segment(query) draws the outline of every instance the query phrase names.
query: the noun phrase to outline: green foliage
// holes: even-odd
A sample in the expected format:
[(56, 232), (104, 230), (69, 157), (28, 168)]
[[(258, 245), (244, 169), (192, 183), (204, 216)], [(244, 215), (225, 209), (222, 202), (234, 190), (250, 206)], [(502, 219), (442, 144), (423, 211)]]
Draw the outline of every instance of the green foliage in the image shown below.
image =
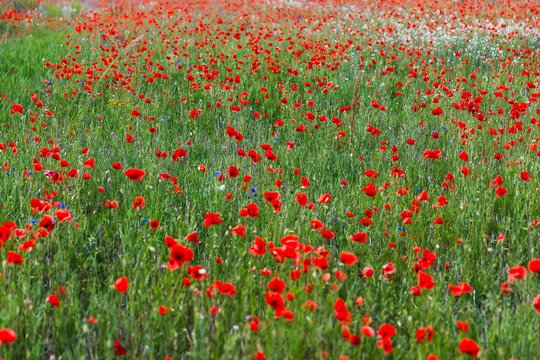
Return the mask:
[[(456, 44), (429, 48), (425, 37), (414, 38), (409, 55), (391, 44), (367, 46), (389, 19), (371, 19), (368, 35), (354, 36), (314, 22), (291, 24), (283, 11), (263, 43), (281, 63), (281, 73), (273, 73), (265, 62), (258, 72), (250, 72), (252, 48), (245, 45), (261, 24), (251, 9), (238, 21), (239, 11), (198, 8), (184, 18), (152, 13), (160, 20), (157, 25), (130, 8), (110, 9), (112, 27), (82, 30), (75, 25), (89, 24), (81, 2), (71, 2), (73, 18), (65, 22), (61, 4), (44, 4), (44, 14), (22, 34), (10, 33), (9, 41), (0, 43), (0, 143), (14, 143), (18, 151), (0, 151), (0, 224), (10, 221), (28, 233), (27, 238), (11, 238), (0, 251), (0, 327), (14, 328), (19, 336), (14, 343), (0, 345), (0, 356), (7, 358), (114, 358), (114, 340), (119, 339), (131, 359), (178, 359), (251, 358), (259, 350), (272, 359), (334, 359), (346, 353), (351, 358), (385, 358), (375, 338), (363, 337), (358, 347), (341, 338), (341, 323), (333, 316), (336, 298), (343, 297), (352, 315), (351, 332), (356, 334), (368, 322), (375, 329), (388, 322), (397, 328), (391, 359), (425, 359), (430, 353), (444, 358), (459, 358), (458, 342), (466, 335), (480, 343), (482, 358), (534, 359), (540, 346), (540, 318), (531, 303), (540, 290), (537, 273), (512, 285), (512, 294), (501, 296), (500, 284), (508, 281), (508, 269), (540, 256), (540, 231), (530, 225), (538, 216), (540, 167), (537, 154), (525, 146), (537, 143), (538, 129), (523, 121), (534, 130), (493, 137), (486, 129), (512, 126), (509, 103), (492, 95), (505, 80), (493, 74), (513, 73), (516, 101), (526, 101), (530, 93), (522, 89), (522, 58), (503, 65), (499, 54), (473, 57), (488, 45), (516, 47), (534, 42), (526, 34), (523, 41), (464, 35)], [(291, 258), (279, 263), (268, 253), (260, 257), (248, 253), (256, 236), (279, 247), (285, 234), (297, 234), (304, 247), (327, 249), (330, 266), (323, 271), (312, 265), (296, 282), (289, 278), (290, 271), (298, 267)], [(321, 54), (349, 38), (359, 46), (341, 55), (348, 58), (335, 71), (321, 64), (306, 70), (313, 53), (274, 52), (277, 45), (284, 49), (306, 33), (314, 37), (297, 41), (320, 45)], [(36, 232), (44, 213), (31, 212), (31, 199), (43, 199), (54, 190), (57, 194), (45, 200), (56, 204), (49, 214), (66, 205), (74, 222), (56, 222), (54, 231), (39, 239), (31, 253), (18, 248)], [(482, 122), (452, 106), (463, 90), (477, 91), (460, 81), (476, 71), (476, 79), (490, 78), (477, 86), (488, 92), (480, 108), (484, 113), (502, 108), (505, 115)], [(263, 295), (274, 275), (284, 280), (294, 299), (286, 302), (295, 320), (277, 319)], [(193, 250), (194, 260), (173, 272), (166, 268), (170, 254), (163, 240), (168, 234)], [(434, 277), (435, 286), (416, 297), (410, 294), (419, 277), (414, 269), (426, 248), (438, 257), (426, 271)], [(240, 39), (229, 36), (226, 44), (199, 48), (208, 37), (228, 30), (243, 33)], [(215, 280), (234, 284), (237, 294), (207, 296), (206, 291)], [(208, 81), (201, 70), (222, 52), (224, 61), (214, 63), (220, 78)], [(432, 342), (417, 343), (416, 329), (429, 325), (437, 329)], [(447, 285), (467, 282), (475, 290), (458, 298), (450, 295)], [(328, 241), (310, 226), (311, 219), (320, 219), (336, 236)], [(452, 97), (433, 85), (442, 70), (443, 58)], [(140, 183), (128, 180), (123, 171), (128, 168), (141, 168), (148, 173)], [(199, 282), (189, 277), (186, 266), (201, 265), (209, 276)], [(281, 212), (262, 199), (266, 191), (280, 191)], [(203, 227), (204, 214), (220, 211), (223, 225)], [(258, 151), (264, 159), (259, 164), (238, 155), (238, 148)], [(259, 205), (259, 217), (244, 218), (238, 212), (250, 202)], [(348, 268), (339, 261), (342, 250), (355, 253), (360, 262)], [(121, 295), (112, 287), (121, 275), (129, 277), (130, 289)], [(55, 148), (69, 166), (63, 167), (51, 156), (41, 156), (42, 148)], [(24, 265), (5, 264), (8, 250), (23, 254)], [(509, 193), (497, 198), (493, 179), (500, 174)], [(434, 96), (425, 95), (428, 90), (435, 92), (445, 115), (431, 116)], [(432, 80), (409, 76), (409, 70), (423, 64)], [(162, 45), (161, 32), (181, 37), (180, 45)], [(314, 209), (298, 206), (295, 194), (306, 192)], [(233, 164), (241, 170), (239, 178), (218, 179)], [(28, 0), (12, 0), (17, 9), (31, 10), (38, 4)], [(225, 134), (228, 124), (244, 135), (240, 144)], [(401, 212), (419, 206), (410, 225), (404, 225)], [(266, 159), (260, 145), (269, 143), (277, 157), (276, 162)], [(360, 231), (369, 233), (366, 244), (350, 242), (351, 235)], [(424, 149), (440, 149), (443, 155), (437, 160), (423, 158)], [(467, 320), (472, 327), (467, 334), (458, 333), (455, 320)], [(378, 193), (372, 199), (362, 191), (368, 181), (375, 183)], [(356, 18), (343, 22), (351, 29), (362, 29), (365, 19)], [(61, 306), (55, 309), (46, 300), (51, 293), (61, 294)], [(179, 147), (186, 149), (187, 156), (174, 163), (170, 156)], [(136, 196), (144, 196), (147, 206), (137, 211), (131, 205)], [(232, 236), (234, 226), (246, 224), (247, 237)], [(394, 263), (397, 271), (386, 277), (380, 272), (385, 264)], [(361, 104), (350, 114), (339, 110), (357, 99)], [(65, 178), (55, 184), (45, 171), (59, 171)], [(324, 192), (333, 195), (330, 204), (320, 204), (316, 201)], [(417, 196), (423, 189), (429, 192), (429, 200), (418, 205)], [(147, 81), (154, 73), (167, 73), (168, 80)], [(254, 315), (261, 321), (258, 333), (249, 329)], [(196, 231), (202, 242), (189, 243), (185, 236)], [(24, 106), (24, 114), (9, 114), (14, 103)], [(250, 102), (240, 111), (229, 111), (241, 99)], [(500, 146), (521, 136), (516, 146), (506, 151)], [(415, 113), (410, 107), (424, 101), (427, 108)], [(533, 175), (529, 182), (519, 179), (522, 169)], [(359, 224), (373, 210), (371, 227)], [(376, 270), (371, 279), (363, 275), (364, 266)], [(309, 188), (300, 187), (302, 174), (312, 182)], [(305, 301), (317, 302), (318, 310), (308, 311)], [(372, 107), (372, 99), (386, 106), (385, 112)], [(212, 31), (196, 27), (198, 16)], [(345, 281), (335, 279), (338, 269), (348, 275)], [(396, 165), (405, 172), (403, 178), (392, 174)], [(472, 172), (467, 178), (459, 172), (465, 164)], [(370, 168), (380, 175), (369, 179), (364, 174)], [(312, 10), (322, 21), (326, 8)], [(466, 131), (461, 131), (454, 120), (467, 122)], [(449, 204), (437, 207), (439, 196), (445, 196)], [(470, 156), (467, 162), (458, 157), (464, 148)], [(40, 108), (30, 96), (35, 93), (44, 104)], [(71, 168), (79, 170), (78, 177), (66, 177)], [(203, 110), (198, 118), (189, 117), (193, 109)], [(217, 26), (215, 14), (223, 15), (224, 24)], [(307, 111), (318, 116), (314, 121), (306, 121)], [(300, 71), (298, 77), (286, 71), (287, 66)], [(150, 229), (150, 220), (160, 221), (158, 229)], [(459, 48), (470, 61), (454, 56)], [(111, 168), (113, 162), (122, 162), (122, 171)], [(382, 130), (379, 135), (365, 131), (372, 127)], [(238, 83), (224, 79), (236, 75), (242, 80)], [(169, 309), (165, 316), (158, 313), (160, 305)], [(333, 116), (342, 118), (339, 128), (332, 121)], [(130, 116), (135, 107), (141, 111), (140, 117)], [(492, 158), (499, 152), (505, 156), (501, 162)], [(216, 316), (209, 313), (214, 305), (220, 307)], [(90, 158), (95, 160), (93, 167), (82, 165)], [(440, 226), (433, 223), (438, 216), (445, 220)], [(388, 76), (382, 74), (391, 65), (395, 68)], [(156, 156), (161, 151), (169, 152), (166, 159)], [(297, 30), (309, 25), (314, 33)], [(394, 144), (400, 159), (392, 159)], [(269, 116), (253, 117), (255, 110)], [(34, 158), (44, 167), (37, 171)], [(118, 208), (106, 205), (116, 200)], [(363, 305), (354, 303), (362, 295)]]

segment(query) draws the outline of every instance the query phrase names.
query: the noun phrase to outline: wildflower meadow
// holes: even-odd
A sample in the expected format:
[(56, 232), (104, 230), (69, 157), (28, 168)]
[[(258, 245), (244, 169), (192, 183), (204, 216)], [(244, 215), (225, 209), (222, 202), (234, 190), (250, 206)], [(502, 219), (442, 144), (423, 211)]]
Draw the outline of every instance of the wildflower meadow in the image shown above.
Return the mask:
[(7, 359), (382, 359), (540, 359), (540, 2), (527, 0), (181, 0), (64, 0), (0, 0), (0, 358)]

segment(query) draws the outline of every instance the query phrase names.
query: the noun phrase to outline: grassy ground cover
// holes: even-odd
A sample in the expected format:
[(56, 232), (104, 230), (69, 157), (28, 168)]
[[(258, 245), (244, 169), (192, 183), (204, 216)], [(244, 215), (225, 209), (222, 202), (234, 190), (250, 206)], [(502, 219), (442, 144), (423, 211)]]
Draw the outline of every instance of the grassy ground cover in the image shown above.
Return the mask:
[(449, 359), (470, 357), (536, 359), (540, 356), (540, 164), (540, 123), (539, 6), (531, 2), (438, 2), (280, 1), (188, 1), (182, 2), (3, 2), (0, 14), (0, 254), (0, 357), (11, 359), (63, 358), (204, 359), (224, 358), (291, 359)]

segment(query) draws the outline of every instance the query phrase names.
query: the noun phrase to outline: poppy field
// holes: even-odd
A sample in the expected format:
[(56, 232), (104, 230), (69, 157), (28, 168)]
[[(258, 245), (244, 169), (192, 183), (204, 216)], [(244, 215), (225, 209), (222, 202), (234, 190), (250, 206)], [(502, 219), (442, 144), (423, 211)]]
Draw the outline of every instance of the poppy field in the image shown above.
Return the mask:
[(0, 0), (0, 359), (350, 359), (539, 359), (540, 349), (540, 5), (533, 1), (404, 1), (304, 0), (66, 1)]

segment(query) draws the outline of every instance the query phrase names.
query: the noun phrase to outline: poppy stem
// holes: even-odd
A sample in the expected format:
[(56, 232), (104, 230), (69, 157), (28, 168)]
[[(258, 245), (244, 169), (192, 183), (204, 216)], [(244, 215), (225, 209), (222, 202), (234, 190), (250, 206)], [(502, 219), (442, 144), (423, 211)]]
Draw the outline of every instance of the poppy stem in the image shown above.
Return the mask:
[(350, 122), (350, 146), (352, 149), (353, 143), (354, 132), (355, 126), (355, 116), (359, 101), (358, 94), (359, 87), (360, 83), (360, 78), (356, 78), (354, 85), (354, 87), (351, 101)]

